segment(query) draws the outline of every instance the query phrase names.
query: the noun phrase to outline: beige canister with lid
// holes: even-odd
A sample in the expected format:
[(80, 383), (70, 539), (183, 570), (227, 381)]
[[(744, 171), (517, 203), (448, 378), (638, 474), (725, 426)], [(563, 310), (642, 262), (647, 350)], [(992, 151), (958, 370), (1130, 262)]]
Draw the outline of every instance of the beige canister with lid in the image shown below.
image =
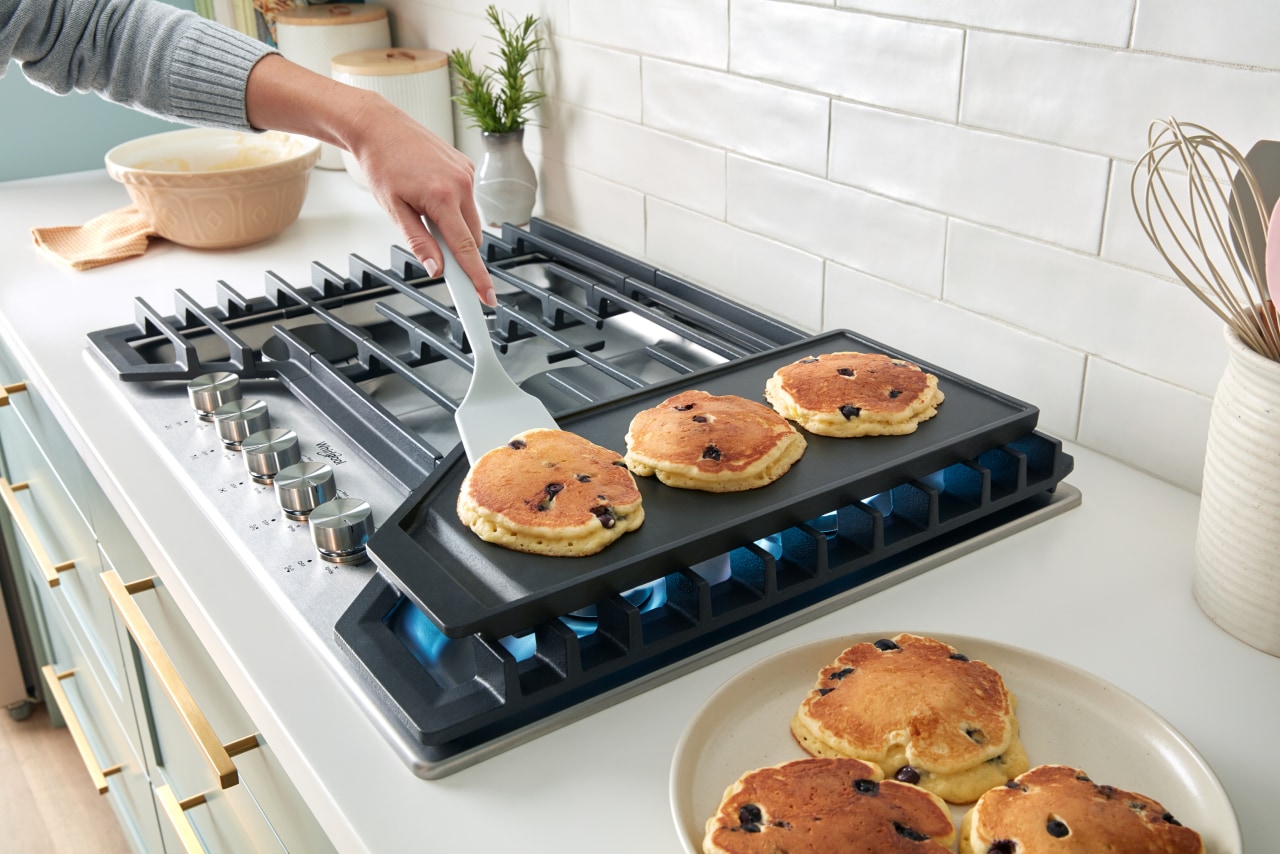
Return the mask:
[[(440, 50), (398, 47), (380, 50), (370, 49), (350, 52), (331, 58), (331, 77), (341, 82), (380, 94), (451, 145), (454, 141), (452, 94), (447, 54)], [(363, 187), (367, 185), (355, 159), (346, 151), (341, 155), (348, 171)]]
[[(330, 77), (330, 61), (334, 56), (359, 50), (388, 48), (391, 43), (388, 13), (385, 7), (372, 4), (327, 3), (322, 5), (300, 6), (279, 11), (276, 20), (276, 40), (282, 56), (324, 77)], [(318, 167), (337, 170), (344, 168), (340, 149), (324, 143)]]

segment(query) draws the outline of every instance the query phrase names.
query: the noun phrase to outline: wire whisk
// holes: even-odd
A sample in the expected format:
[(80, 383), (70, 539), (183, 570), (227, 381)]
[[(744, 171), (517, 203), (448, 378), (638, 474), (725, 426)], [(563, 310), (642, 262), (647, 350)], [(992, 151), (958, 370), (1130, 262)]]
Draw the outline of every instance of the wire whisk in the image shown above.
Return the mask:
[(1280, 362), (1280, 325), (1265, 280), (1265, 244), (1269, 215), (1257, 180), (1242, 153), (1208, 128), (1171, 119), (1150, 124), (1147, 150), (1135, 167), (1131, 182), (1132, 202), (1143, 230), (1179, 280), (1224, 321), (1254, 351)]

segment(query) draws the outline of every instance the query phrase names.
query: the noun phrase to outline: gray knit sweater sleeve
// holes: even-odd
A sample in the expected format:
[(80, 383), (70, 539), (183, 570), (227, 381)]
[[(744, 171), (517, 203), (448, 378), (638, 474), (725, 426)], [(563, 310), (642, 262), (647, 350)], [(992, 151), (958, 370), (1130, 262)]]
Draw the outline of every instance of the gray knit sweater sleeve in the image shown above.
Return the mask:
[(245, 106), (246, 80), (255, 63), (272, 49), (265, 43), (155, 0), (0, 0), (0, 76), (13, 57), (30, 80), (54, 92), (95, 91), (105, 98), (153, 114), (196, 125), (249, 129)]

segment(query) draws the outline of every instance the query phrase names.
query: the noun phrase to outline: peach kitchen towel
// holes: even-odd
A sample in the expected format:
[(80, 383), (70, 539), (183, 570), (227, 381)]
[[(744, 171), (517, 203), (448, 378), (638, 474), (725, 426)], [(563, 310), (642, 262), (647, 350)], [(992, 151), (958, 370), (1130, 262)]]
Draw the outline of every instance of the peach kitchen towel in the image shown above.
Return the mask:
[(158, 234), (148, 220), (134, 204), (102, 215), (81, 226), (65, 226), (32, 228), (31, 232), (36, 246), (73, 270), (84, 270), (94, 268), (141, 255), (146, 251), (150, 237)]

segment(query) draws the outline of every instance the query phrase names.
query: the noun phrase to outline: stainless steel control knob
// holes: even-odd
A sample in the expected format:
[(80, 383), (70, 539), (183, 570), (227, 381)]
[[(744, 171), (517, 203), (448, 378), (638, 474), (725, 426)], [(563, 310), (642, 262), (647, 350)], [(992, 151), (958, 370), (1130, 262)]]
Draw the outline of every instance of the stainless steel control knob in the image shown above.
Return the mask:
[(364, 560), (367, 540), (375, 532), (371, 507), (365, 500), (354, 498), (335, 498), (316, 507), (310, 515), (309, 519), (313, 540), (322, 559), (329, 562), (343, 564)]
[(201, 421), (212, 421), (213, 412), (222, 404), (241, 398), (240, 378), (235, 374), (228, 372), (214, 372), (197, 377), (189, 382), (187, 388), (190, 402)]
[(249, 435), (266, 429), (271, 425), (267, 404), (263, 401), (237, 399), (223, 404), (214, 410), (212, 418), (220, 438), (224, 445), (232, 449), (239, 450), (243, 442)]
[(297, 435), (293, 430), (286, 428), (268, 428), (249, 435), (241, 444), (247, 470), (254, 481), (261, 483), (271, 483), (280, 470), (300, 461), (301, 457)]
[(334, 498), (336, 493), (333, 469), (328, 463), (302, 461), (280, 470), (274, 480), (276, 497), (286, 516), (296, 521), (305, 521), (316, 507)]

